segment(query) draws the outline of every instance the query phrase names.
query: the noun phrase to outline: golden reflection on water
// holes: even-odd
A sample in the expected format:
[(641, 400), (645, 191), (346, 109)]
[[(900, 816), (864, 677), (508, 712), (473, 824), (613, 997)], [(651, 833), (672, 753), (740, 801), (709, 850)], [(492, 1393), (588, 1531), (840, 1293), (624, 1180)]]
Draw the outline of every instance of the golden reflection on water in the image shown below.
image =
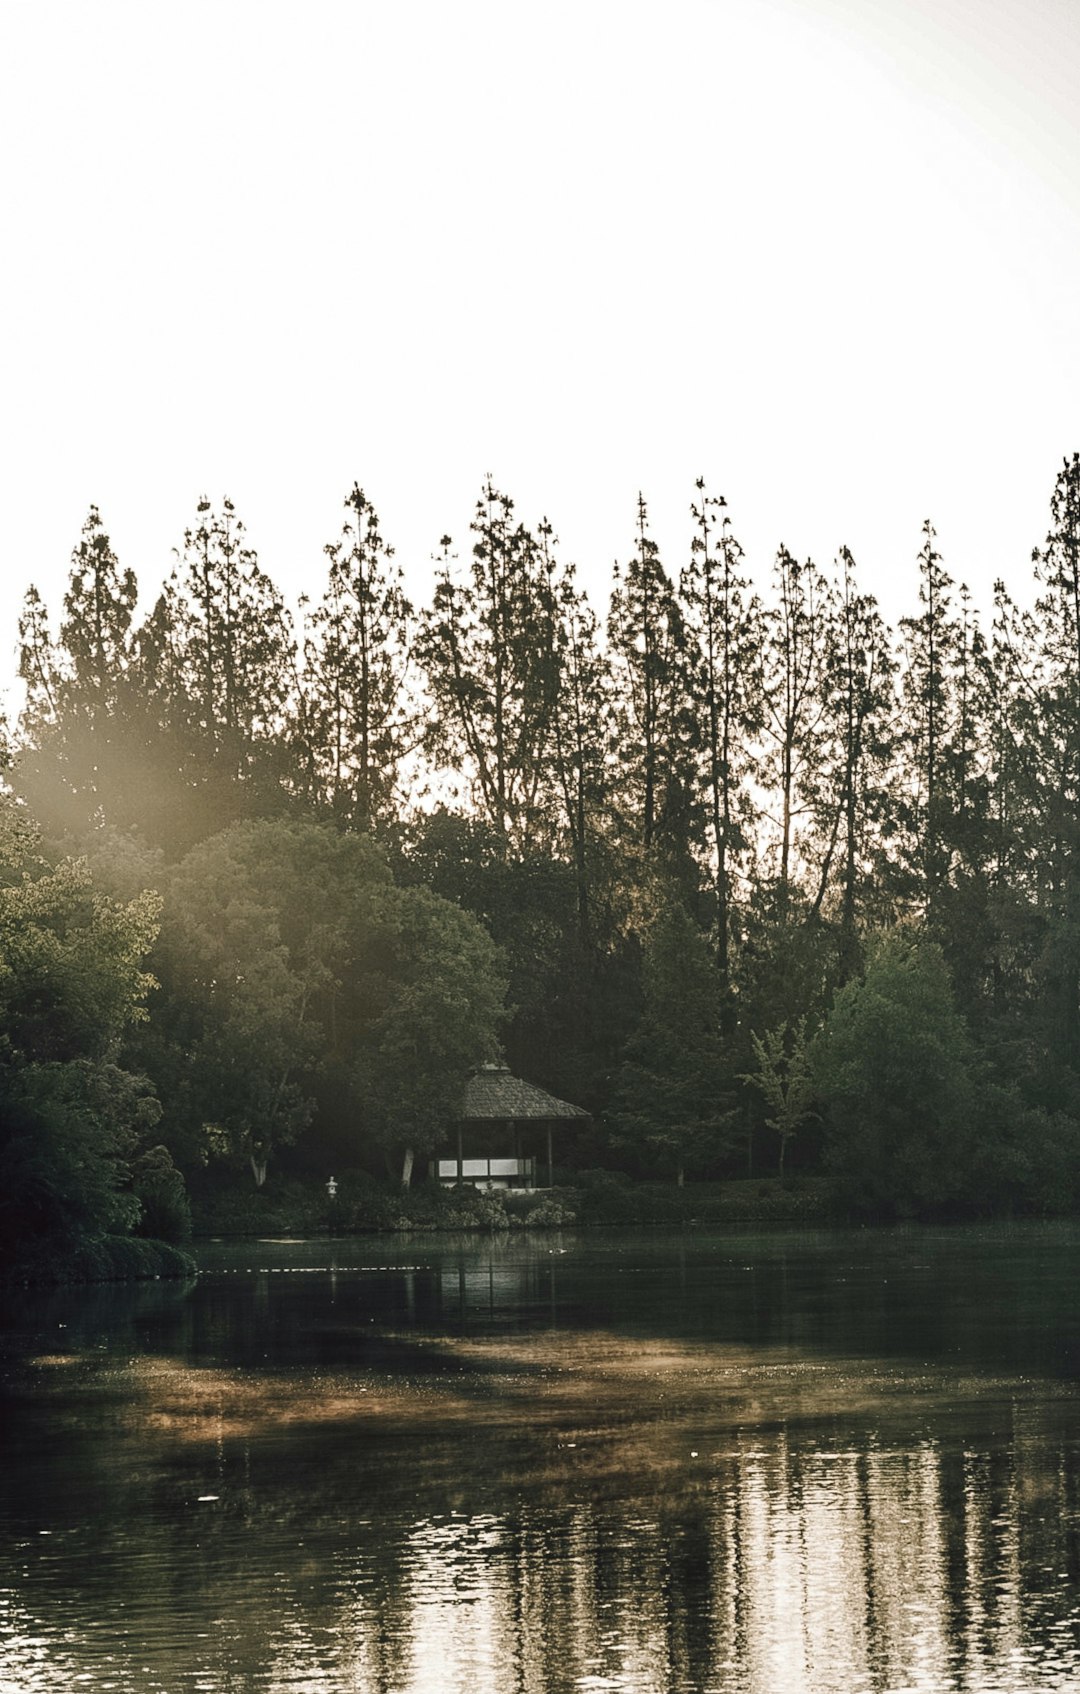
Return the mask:
[[(133, 1655), (116, 1635), (106, 1656), (77, 1622), (60, 1641), (17, 1581), (0, 1595), (0, 1689), (6, 1694), (68, 1694), (85, 1681), (126, 1694), (240, 1694), (530, 1694), (566, 1690), (783, 1694), (1019, 1694), (1080, 1688), (1080, 1621), (1067, 1578), (1076, 1571), (1077, 1488), (1064, 1461), (1061, 1385), (968, 1380), (946, 1371), (912, 1376), (882, 1362), (812, 1363), (766, 1350), (636, 1341), (590, 1331), (530, 1338), (432, 1338), (441, 1374), (266, 1372), (184, 1365), (162, 1356), (72, 1364), (113, 1396), (115, 1428), (149, 1476), (166, 1453), (206, 1451), (186, 1499), (186, 1528), (159, 1525), (123, 1549), (158, 1584), (164, 1565), (189, 1601)], [(337, 1443), (285, 1515), (253, 1471), (263, 1446), (282, 1460), (331, 1435)], [(997, 1451), (950, 1447), (948, 1428), (967, 1391), (997, 1428)], [(379, 1463), (408, 1467), (411, 1490), (381, 1499), (376, 1475), (368, 1515), (361, 1514), (366, 1436), (381, 1436)], [(44, 1586), (63, 1577), (63, 1559), (27, 1543), (19, 1557)], [(945, 1432), (889, 1444), (891, 1426), (941, 1416)], [(59, 1354), (35, 1359), (45, 1396), (71, 1378)], [(455, 1508), (455, 1473), (465, 1502), (480, 1485), (502, 1509)], [(859, 1441), (839, 1446), (829, 1437), (841, 1429)]]
[[(103, 1360), (97, 1368), (124, 1391), (123, 1422), (133, 1431), (189, 1443), (275, 1435), (291, 1428), (348, 1425), (443, 1429), (457, 1425), (552, 1437), (546, 1463), (571, 1475), (634, 1461), (663, 1471), (724, 1454), (732, 1430), (857, 1422), (881, 1430), (898, 1421), (907, 1429), (943, 1417), (985, 1418), (993, 1426), (1010, 1420), (1018, 1402), (1075, 1402), (1069, 1383), (972, 1376), (944, 1367), (921, 1373), (865, 1358), (819, 1362), (774, 1349), (669, 1341), (654, 1343), (599, 1330), (522, 1338), (408, 1338), (418, 1368), (412, 1372), (268, 1370), (192, 1365), (161, 1354)], [(28, 1363), (43, 1374), (38, 1389), (47, 1397), (51, 1374), (66, 1366), (93, 1373), (95, 1365), (76, 1356), (41, 1354)]]
[[(399, 1315), (371, 1340), (371, 1305), (356, 1281), (299, 1310), (306, 1350), (271, 1349), (241, 1366), (218, 1337), (191, 1352), (144, 1349), (134, 1324), (129, 1351), (36, 1340), (18, 1401), (20, 1445), (0, 1497), (15, 1530), (0, 1542), (0, 1694), (77, 1694), (83, 1686), (125, 1694), (835, 1694), (1076, 1694), (1080, 1687), (1080, 1477), (1073, 1383), (937, 1361), (581, 1328), (463, 1333), (409, 1324), (415, 1290), (405, 1276)], [(249, 1346), (248, 1327), (276, 1308), (261, 1282), (229, 1334)], [(499, 1268), (462, 1269), (495, 1314)]]

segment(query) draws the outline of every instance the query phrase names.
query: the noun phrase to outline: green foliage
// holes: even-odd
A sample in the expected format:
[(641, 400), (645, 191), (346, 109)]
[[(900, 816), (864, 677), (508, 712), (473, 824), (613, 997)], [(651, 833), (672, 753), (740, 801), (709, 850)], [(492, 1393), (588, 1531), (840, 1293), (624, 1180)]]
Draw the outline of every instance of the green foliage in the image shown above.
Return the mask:
[(821, 756), (807, 776), (806, 789), (814, 820), (815, 887), (810, 909), (816, 916), (827, 908), (831, 891), (839, 881), (838, 948), (842, 977), (851, 975), (859, 960), (859, 929), (889, 908), (888, 838), (895, 825), (895, 782), (894, 661), (891, 638), (873, 598), (857, 591), (853, 555), (844, 547), (839, 554), (837, 591), (827, 627), (822, 681), (823, 697)]
[(947, 1210), (962, 1198), (977, 1136), (977, 1080), (971, 1041), (955, 1005), (941, 949), (912, 932), (898, 931), (879, 937), (869, 951), (864, 975), (838, 991), (827, 1025), (814, 1042), (813, 1061), (817, 1086), (828, 1107), (826, 1163), (839, 1202), (854, 1214), (924, 1216)]
[(0, 1260), (12, 1265), (38, 1249), (63, 1256), (79, 1242), (133, 1227), (140, 1207), (129, 1189), (130, 1159), (158, 1118), (158, 1105), (147, 1082), (120, 1065), (120, 1043), (130, 1026), (146, 1016), (144, 1000), (154, 981), (144, 969), (145, 955), (156, 932), (158, 901), (147, 893), (120, 904), (95, 891), (86, 862), (45, 863), (22, 809), (8, 797), (0, 801)]
[(160, 902), (148, 892), (123, 905), (96, 894), (85, 862), (65, 861), (55, 867), (24, 868), (20, 879), (0, 888), (0, 1011), (12, 1053), (44, 1061), (63, 1061), (82, 1056), (105, 1057), (128, 1024), (146, 1017), (144, 1000), (155, 981), (140, 967), (156, 932)]
[(779, 1138), (779, 1177), (783, 1178), (785, 1153), (789, 1141), (810, 1114), (814, 1098), (814, 1083), (810, 1068), (805, 1019), (800, 1019), (792, 1028), (785, 1022), (760, 1037), (752, 1032), (751, 1040), (758, 1069), (742, 1078), (756, 1086), (772, 1115), (766, 1119), (766, 1124)]
[(143, 1150), (132, 1162), (131, 1173), (132, 1189), (141, 1209), (137, 1229), (141, 1236), (180, 1245), (190, 1238), (192, 1226), (191, 1207), (182, 1173), (177, 1169), (167, 1148), (159, 1144)]
[(156, 1120), (157, 1104), (143, 1081), (111, 1065), (75, 1058), (65, 1063), (34, 1063), (5, 1067), (0, 1076), (0, 1107), (3, 1124), (0, 1142), (0, 1260), (15, 1261), (30, 1243), (46, 1236), (60, 1244), (131, 1229), (139, 1219), (139, 1201), (127, 1189), (130, 1161), (140, 1137)]
[(331, 1217), (325, 1186), (284, 1176), (272, 1167), (263, 1186), (256, 1188), (241, 1171), (218, 1166), (193, 1173), (190, 1186), (193, 1229), (196, 1236), (241, 1235), (306, 1234), (330, 1227)]
[(730, 1144), (732, 1133), (730, 1082), (720, 1030), (720, 996), (716, 971), (705, 941), (680, 903), (664, 902), (648, 932), (643, 965), (644, 1012), (627, 1046), (619, 1081), (615, 1121), (620, 1140), (651, 1153), (681, 1177), (688, 1166), (699, 1169), (714, 1166)]
[(209, 756), (220, 759), (236, 774), (245, 775), (260, 744), (267, 746), (283, 725), (293, 646), (288, 619), (278, 591), (260, 567), (231, 501), (226, 497), (217, 513), (205, 497), (199, 501), (196, 526), (187, 532), (167, 594), (174, 661), (172, 713), (196, 736)]
[(519, 1197), (508, 1193), (504, 1202), (511, 1225), (532, 1229), (562, 1228), (572, 1225), (578, 1220), (572, 1194), (558, 1195), (552, 1192), (540, 1194), (529, 1193)]
[(504, 990), (494, 946), (475, 919), (423, 888), (396, 889), (370, 840), (307, 821), (263, 820), (234, 826), (191, 851), (169, 880), (159, 968), (168, 999), (171, 1043), (146, 1048), (146, 1061), (161, 1083), (169, 1133), (190, 1158), (200, 1145), (250, 1162), (259, 1183), (275, 1150), (293, 1141), (312, 1121), (318, 1077), (332, 1074), (345, 1094), (357, 1141), (397, 1154), (425, 1151), (444, 1134), (469, 1069), (491, 1053)]
[(458, 1111), (467, 1074), (482, 1060), (496, 1056), (495, 1030), (502, 1016), (505, 987), (495, 947), (482, 927), (469, 915), (425, 889), (393, 890), (386, 914), (393, 927), (391, 954), (379, 988), (380, 1004), (370, 1022), (358, 1030), (352, 1070), (353, 1087), (367, 1127), (379, 1145), (391, 1153), (430, 1153), (447, 1135)]
[(821, 764), (824, 734), (824, 683), (834, 604), (831, 587), (811, 559), (801, 563), (782, 546), (777, 553), (773, 571), (774, 597), (765, 614), (763, 701), (764, 747), (763, 776), (775, 795), (776, 844), (773, 855), (776, 912), (782, 923), (787, 917), (796, 879), (800, 825), (810, 803), (808, 791), (812, 777)]
[(507, 1230), (511, 1221), (503, 1193), (484, 1192), (468, 1184), (453, 1188), (433, 1181), (424, 1181), (407, 1190), (391, 1179), (378, 1181), (355, 1172), (343, 1175), (331, 1225), (345, 1234), (398, 1230)]
[(688, 613), (688, 633), (698, 652), (688, 672), (704, 725), (702, 775), (712, 853), (717, 961), (725, 996), (730, 986), (732, 940), (737, 931), (736, 875), (746, 864), (753, 828), (753, 802), (749, 791), (757, 769), (756, 745), (762, 725), (762, 608), (741, 569), (742, 549), (733, 534), (724, 499), (706, 495), (704, 479), (697, 479), (698, 502), (690, 508), (695, 524), (690, 563), (681, 577), (681, 596)]
[(513, 520), (514, 503), (487, 479), (475, 509), (471, 568), (463, 582), (456, 578), (446, 536), (431, 610), (423, 617), (418, 649), (436, 711), (428, 720), (428, 752), (437, 763), (447, 764), (466, 782), (472, 807), (494, 827), (501, 850), (523, 846), (542, 809), (559, 681), (555, 601), (544, 559), (531, 532)]
[(62, 1284), (161, 1279), (188, 1279), (196, 1276), (196, 1263), (189, 1254), (166, 1242), (127, 1235), (112, 1235), (79, 1239), (60, 1250), (55, 1239), (31, 1244), (5, 1280), (34, 1284)]
[(422, 883), (476, 915), (496, 943), (507, 979), (508, 1015), (500, 1035), (511, 1070), (590, 1110), (607, 1103), (597, 1086), (616, 1062), (637, 1011), (635, 962), (603, 906), (605, 887), (598, 854), (589, 863), (589, 933), (582, 933), (579, 883), (574, 866), (537, 850), (506, 859), (491, 827), (480, 819), (462, 817), (440, 808), (416, 822), (405, 837), (396, 870), (403, 881)]
[[(9, 782), (43, 824), (46, 848), (10, 797), (0, 804), (0, 1151), (11, 1177), (5, 1212), (9, 1255), (39, 1230), (72, 1241), (129, 1225), (133, 1166), (160, 1142), (190, 1172), (216, 1148), (262, 1173), (293, 1138), (299, 1168), (419, 1158), (446, 1131), (466, 1069), (502, 1039), (511, 1068), (594, 1112), (559, 1145), (568, 1167), (617, 1155), (637, 1173), (744, 1171), (767, 1132), (804, 1172), (821, 1143), (793, 1033), (831, 1020), (814, 1045), (816, 1074), (829, 1091), (827, 1156), (833, 1187), (851, 1212), (925, 1215), (1074, 1204), (1080, 1089), (1080, 455), (1061, 466), (1029, 612), (999, 587), (989, 648), (966, 590), (948, 580), (929, 523), (919, 552), (916, 613), (888, 631), (843, 548), (831, 574), (783, 550), (759, 599), (720, 501), (696, 484), (686, 566), (675, 589), (639, 501), (634, 553), (616, 579), (602, 652), (597, 618), (545, 521), (528, 529), (488, 478), (474, 513), (471, 558), (459, 576), (446, 540), (415, 642), (401, 577), (358, 482), (298, 668), (287, 614), (231, 507), (201, 502), (170, 581), (140, 625), (136, 584), (91, 508), (56, 624), (31, 588), (18, 629), (26, 702)], [(183, 1199), (163, 1167), (158, 1191), (147, 1166), (142, 1226), (183, 1233)], [(166, 1114), (157, 1128), (139, 1069), (151, 1074)], [(150, 959), (155, 889), (166, 899), (164, 929)], [(363, 833), (369, 826), (392, 859), (397, 887)]]
[(367, 843), (314, 825), (266, 821), (238, 824), (193, 849), (169, 878), (158, 967), (167, 998), (171, 1043), (146, 1051), (147, 1062), (160, 1079), (169, 1132), (191, 1155), (205, 1131), (213, 1148), (251, 1161), (258, 1181), (274, 1149), (290, 1142), (309, 1124), (312, 1108), (309, 1077), (319, 1058), (323, 1030), (317, 1013), (333, 999), (350, 947), (359, 939), (346, 928), (360, 889), (377, 888), (387, 880)]
[(383, 540), (374, 508), (357, 484), (345, 500), (346, 518), (340, 538), (325, 548), (330, 563), (327, 586), (322, 602), (309, 619), (295, 718), (300, 757), (299, 784), (306, 797), (363, 830), (392, 817), (400, 766), (411, 738), (411, 708), (406, 689), (412, 610), (403, 592), (402, 571), (392, 563), (393, 551)]
[(121, 569), (96, 508), (92, 506), (72, 559), (59, 636), (51, 639), (45, 608), (33, 588), (28, 592), (20, 625), (20, 672), (27, 686), (23, 722), (24, 749), (16, 779), (19, 791), (29, 797), (42, 818), (63, 828), (84, 827), (106, 807), (112, 814), (126, 781), (123, 767), (130, 750), (128, 717), (133, 613), (137, 593), (134, 572)]
[(691, 857), (699, 842), (701, 822), (696, 780), (699, 728), (692, 702), (693, 647), (687, 632), (683, 609), (649, 531), (645, 499), (639, 494), (635, 551), (624, 570), (617, 569), (608, 622), (608, 644), (615, 689), (612, 718), (612, 762), (615, 770), (614, 821), (621, 836), (651, 869), (657, 869), (689, 891), (699, 879)]

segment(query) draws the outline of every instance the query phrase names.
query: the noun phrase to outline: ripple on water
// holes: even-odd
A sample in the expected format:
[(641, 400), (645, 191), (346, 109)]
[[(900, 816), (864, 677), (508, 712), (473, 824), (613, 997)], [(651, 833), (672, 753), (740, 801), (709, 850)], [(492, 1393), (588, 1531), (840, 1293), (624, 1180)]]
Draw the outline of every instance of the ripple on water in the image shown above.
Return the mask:
[[(883, 1334), (881, 1352), (840, 1347), (834, 1318), (793, 1342), (829, 1294), (818, 1259), (768, 1284), (785, 1320), (751, 1336), (717, 1255), (664, 1262), (649, 1245), (623, 1306), (605, 1260), (600, 1299), (560, 1262), (555, 1293), (535, 1243), (498, 1257), (381, 1263), (361, 1252), (340, 1275), (318, 1270), (309, 1247), (274, 1241), (266, 1274), (229, 1264), (182, 1299), (67, 1316), (62, 1352), (38, 1320), (8, 1383), (0, 1505), (0, 1689), (3, 1694), (69, 1694), (76, 1687), (158, 1694), (548, 1694), (603, 1688), (634, 1694), (1043, 1694), (1080, 1688), (1080, 1475), (1073, 1384), (1015, 1361), (1024, 1339), (973, 1347), (970, 1317), (916, 1357)], [(729, 1252), (732, 1278), (767, 1280), (769, 1263)], [(844, 1240), (845, 1299), (882, 1281), (855, 1275), (851, 1238)], [(926, 1253), (918, 1254), (913, 1288), (925, 1307)]]

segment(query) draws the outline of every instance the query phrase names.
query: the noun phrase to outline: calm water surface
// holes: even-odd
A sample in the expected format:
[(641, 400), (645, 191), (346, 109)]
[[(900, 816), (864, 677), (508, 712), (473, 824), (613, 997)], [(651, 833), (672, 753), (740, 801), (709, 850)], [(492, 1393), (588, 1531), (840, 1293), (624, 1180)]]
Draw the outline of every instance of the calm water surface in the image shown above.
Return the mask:
[(978, 1230), (661, 1236), (605, 1233), (500, 1239), (203, 1244), (197, 1282), (8, 1296), (0, 1323), (0, 1686), (4, 1694), (457, 1694), (685, 1690), (748, 1694), (1015, 1694), (1080, 1689), (1080, 1227), (1038, 1226)]

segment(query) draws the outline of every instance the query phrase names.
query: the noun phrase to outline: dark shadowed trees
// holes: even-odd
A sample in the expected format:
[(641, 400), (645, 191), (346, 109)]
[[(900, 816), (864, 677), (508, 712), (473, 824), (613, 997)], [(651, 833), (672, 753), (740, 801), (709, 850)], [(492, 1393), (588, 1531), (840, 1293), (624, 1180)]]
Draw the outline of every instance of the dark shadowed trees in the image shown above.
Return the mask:
[(145, 961), (157, 927), (158, 901), (148, 893), (127, 902), (112, 901), (94, 887), (86, 862), (66, 859), (52, 866), (41, 856), (34, 831), (22, 808), (8, 796), (0, 801), (0, 1264), (48, 1253), (58, 1263), (79, 1244), (128, 1229), (138, 1221), (140, 1208), (130, 1189), (131, 1159), (157, 1117), (157, 1103), (145, 1079), (124, 1067), (121, 1043), (132, 1024), (147, 1017), (145, 1001), (153, 985)]
[(608, 648), (613, 680), (612, 734), (613, 810), (620, 836), (650, 873), (657, 870), (692, 889), (698, 881), (695, 853), (700, 846), (701, 824), (696, 767), (699, 727), (694, 709), (690, 673), (694, 655), (682, 608), (649, 529), (645, 498), (638, 496), (636, 547), (626, 567), (617, 568), (608, 621)]
[(424, 889), (397, 889), (369, 838), (312, 822), (268, 819), (237, 824), (193, 849), (168, 878), (159, 964), (172, 1039), (164, 1046), (147, 1046), (147, 1066), (160, 1078), (167, 1134), (186, 1159), (217, 1152), (248, 1161), (259, 1185), (275, 1150), (293, 1141), (313, 1120), (319, 1079), (330, 1074), (347, 1097), (356, 1157), (373, 1147), (426, 1152), (470, 1066), (491, 1055), (504, 989), (495, 948), (476, 920)]
[(534, 535), (514, 519), (513, 501), (496, 490), (489, 477), (480, 496), (471, 528), (474, 539), (470, 569), (459, 579), (445, 537), (431, 609), (423, 616), (417, 648), (434, 706), (426, 737), (429, 756), (463, 783), (470, 803), (494, 828), (504, 853), (519, 851), (547, 826), (549, 769), (558, 685), (556, 610), (549, 574)]
[(691, 561), (681, 577), (681, 598), (687, 610), (687, 633), (696, 646), (696, 662), (688, 669), (697, 717), (715, 907), (716, 952), (722, 992), (729, 992), (739, 873), (744, 872), (755, 828), (753, 786), (757, 768), (762, 717), (762, 616), (760, 603), (742, 569), (742, 550), (733, 534), (724, 499), (706, 494), (703, 480), (698, 479), (698, 501), (690, 507), (696, 528), (691, 544)]
[(678, 900), (664, 900), (645, 934), (642, 1014), (627, 1044), (618, 1081), (613, 1119), (618, 1138), (648, 1163), (673, 1171), (680, 1185), (687, 1170), (713, 1170), (733, 1143), (734, 1123), (732, 1078), (720, 1026), (720, 1003), (715, 962), (707, 941)]
[(806, 781), (815, 820), (816, 848), (810, 910), (815, 915), (832, 907), (839, 929), (840, 972), (849, 974), (857, 960), (858, 936), (868, 914), (882, 922), (886, 916), (888, 845), (896, 826), (895, 765), (896, 736), (893, 657), (890, 638), (873, 598), (858, 591), (853, 557), (845, 547), (840, 554), (837, 584), (827, 631), (821, 681), (823, 708), (820, 756)]
[(397, 813), (399, 771), (413, 739), (416, 709), (408, 694), (412, 609), (404, 593), (402, 572), (381, 533), (375, 508), (356, 484), (345, 500), (346, 517), (340, 537), (325, 549), (329, 561), (328, 580), (322, 600), (309, 618), (295, 716), (298, 746), (298, 778), (306, 797), (362, 831), (388, 821)]
[(965, 1024), (957, 1010), (941, 949), (914, 930), (886, 932), (869, 947), (864, 973), (838, 991), (828, 1022), (814, 1043), (814, 1069), (819, 1092), (827, 1108), (826, 1161), (840, 1203), (857, 1214), (915, 1216), (944, 1211), (962, 1195), (976, 1133), (977, 1088), (974, 1052)]
[(763, 778), (774, 796), (770, 819), (773, 844), (769, 855), (773, 868), (776, 919), (782, 924), (788, 920), (799, 876), (799, 828), (811, 809), (807, 786), (820, 761), (825, 712), (823, 680), (832, 608), (828, 584), (811, 559), (802, 564), (782, 546), (773, 566), (773, 596), (765, 615), (764, 676), (764, 747)]
[(133, 702), (131, 685), (132, 623), (137, 591), (134, 572), (121, 568), (96, 507), (91, 507), (72, 561), (57, 639), (50, 638), (46, 611), (35, 590), (28, 591), (20, 624), (20, 674), (27, 688), (20, 726), (22, 746), (16, 783), (42, 821), (58, 832), (80, 833), (90, 822), (122, 817), (130, 799), (128, 761), (132, 751), (130, 724)]

